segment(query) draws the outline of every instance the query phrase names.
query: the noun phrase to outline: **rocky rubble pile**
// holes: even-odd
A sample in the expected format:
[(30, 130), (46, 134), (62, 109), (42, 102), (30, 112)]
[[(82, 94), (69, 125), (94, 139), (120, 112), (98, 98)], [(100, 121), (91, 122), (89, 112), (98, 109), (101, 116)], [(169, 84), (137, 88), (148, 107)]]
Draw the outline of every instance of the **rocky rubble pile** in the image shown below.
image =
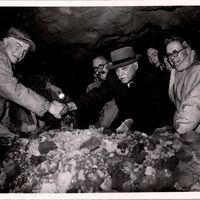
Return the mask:
[(114, 192), (179, 191), (200, 191), (200, 181), (199, 177), (200, 167), (200, 155), (198, 134), (193, 132), (184, 135), (180, 137), (170, 129), (166, 128), (162, 128), (156, 130), (152, 136), (148, 136), (144, 133), (138, 132), (128, 132), (121, 134), (104, 135), (102, 129), (70, 130), (53, 130), (44, 132), (34, 139), (19, 139), (15, 144), (12, 151), (7, 156), (0, 164), (0, 188), (1, 192), (59, 193), (74, 192)]

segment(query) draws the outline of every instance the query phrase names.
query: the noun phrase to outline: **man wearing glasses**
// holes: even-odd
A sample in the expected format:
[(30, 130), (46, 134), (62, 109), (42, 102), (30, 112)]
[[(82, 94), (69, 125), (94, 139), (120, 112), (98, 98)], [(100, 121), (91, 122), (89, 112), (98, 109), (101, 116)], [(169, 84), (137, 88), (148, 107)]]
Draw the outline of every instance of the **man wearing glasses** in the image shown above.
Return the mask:
[[(92, 89), (100, 87), (104, 80), (105, 82), (106, 78), (106, 77), (109, 70), (109, 66), (110, 66), (113, 64), (107, 60), (106, 60), (104, 56), (99, 55), (93, 59), (93, 63), (94, 77), (94, 82), (88, 85), (86, 92), (90, 92)], [(97, 117), (99, 117), (94, 123), (95, 123), (95, 127), (99, 128), (100, 127), (109, 128), (110, 126), (116, 118), (118, 114), (118, 109), (115, 102), (115, 101), (114, 97), (112, 100), (107, 102), (99, 113)], [(97, 118), (96, 117), (92, 117), (95, 118)]]
[(112, 63), (108, 61), (102, 56), (98, 56), (94, 58), (92, 64), (93, 64), (94, 76), (94, 82), (93, 82), (90, 84), (88, 86), (86, 91), (89, 92), (94, 88), (96, 88), (100, 86), (102, 82), (106, 80), (106, 78), (108, 71), (108, 66)]
[(182, 38), (175, 36), (171, 36), (170, 38), (166, 39), (165, 44), (166, 42), (166, 50), (167, 56), (169, 61), (173, 67), (170, 78), (169, 91), (169, 95), (172, 101), (176, 107), (176, 111), (174, 117), (174, 126), (177, 132), (181, 134), (187, 132), (191, 131), (195, 131), (200, 132), (200, 61), (195, 51), (191, 49), (191, 48), (188, 42)]

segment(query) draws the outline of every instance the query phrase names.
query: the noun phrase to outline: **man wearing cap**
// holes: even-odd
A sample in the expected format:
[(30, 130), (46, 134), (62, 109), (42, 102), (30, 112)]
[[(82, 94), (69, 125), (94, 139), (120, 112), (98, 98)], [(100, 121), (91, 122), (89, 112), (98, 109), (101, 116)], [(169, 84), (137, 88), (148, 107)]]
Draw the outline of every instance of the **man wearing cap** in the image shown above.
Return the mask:
[(118, 123), (115, 128), (119, 132), (131, 130), (136, 130), (143, 131), (147, 133), (151, 133), (154, 129), (163, 125), (160, 120), (156, 120), (161, 116), (156, 116), (158, 108), (153, 101), (153, 97), (151, 91), (146, 90), (146, 85), (148, 85), (148, 82), (140, 76), (143, 74), (140, 72), (139, 67), (138, 61), (141, 55), (135, 53), (132, 47), (122, 47), (111, 52), (111, 58), (113, 65), (111, 66), (106, 79), (99, 88), (93, 90), (89, 93), (84, 95), (77, 99), (72, 102), (68, 103), (68, 110), (75, 110), (75, 109), (87, 112), (88, 109), (99, 108), (103, 105), (108, 101), (114, 97), (119, 111)]
[[(19, 83), (17, 78), (13, 74), (13, 69), (14, 65), (21, 61), (26, 55), (28, 51), (35, 51), (35, 45), (30, 36), (26, 33), (21, 30), (12, 27), (9, 30), (5, 38), (0, 43), (0, 114), (2, 118), (6, 101), (6, 100), (10, 100), (20, 105), (33, 112), (39, 116), (43, 116), (47, 111), (49, 112), (57, 118), (61, 118), (61, 115), (65, 108), (64, 104), (62, 104), (56, 101), (50, 103), (49, 101), (35, 92), (29, 88), (25, 87), (23, 84)], [(0, 123), (0, 145), (10, 146), (15, 139), (16, 135), (10, 132), (7, 127)]]

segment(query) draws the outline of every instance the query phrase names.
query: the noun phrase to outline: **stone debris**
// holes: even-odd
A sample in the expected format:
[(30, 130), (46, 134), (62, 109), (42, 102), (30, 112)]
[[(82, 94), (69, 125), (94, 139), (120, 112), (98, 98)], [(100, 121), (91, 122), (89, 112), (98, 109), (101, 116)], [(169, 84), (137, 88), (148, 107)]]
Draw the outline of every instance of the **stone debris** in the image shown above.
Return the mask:
[(197, 147), (198, 140), (193, 138), (197, 137), (196, 133), (188, 133), (190, 136), (184, 135), (180, 138), (176, 133), (172, 133), (168, 128), (155, 131), (152, 136), (148, 136), (144, 133), (138, 132), (130, 132), (119, 134), (104, 135), (101, 129), (92, 129), (64, 131), (56, 129), (44, 132), (37, 138), (31, 139), (19, 139), (14, 145), (14, 150), (9, 153), (0, 164), (0, 192), (39, 193), (63, 193), (72, 192), (76, 193), (99, 192), (136, 192), (140, 191), (144, 192), (169, 191), (198, 191), (200, 183), (199, 150)]

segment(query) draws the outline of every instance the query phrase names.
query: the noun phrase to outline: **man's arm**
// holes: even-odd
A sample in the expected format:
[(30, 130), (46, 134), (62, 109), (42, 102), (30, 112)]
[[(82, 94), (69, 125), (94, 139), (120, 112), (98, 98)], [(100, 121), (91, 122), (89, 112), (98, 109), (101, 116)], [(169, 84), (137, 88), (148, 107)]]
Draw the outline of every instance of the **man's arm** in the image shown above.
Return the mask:
[[(174, 117), (174, 125), (177, 131), (177, 132), (182, 133), (188, 132), (193, 130), (199, 125), (200, 121), (200, 81), (199, 83), (200, 77), (200, 70), (197, 71), (197, 72), (193, 74), (193, 76), (190, 81), (189, 79), (188, 85), (190, 85), (190, 90), (188, 90), (185, 100), (182, 103), (180, 108), (176, 113)], [(194, 84), (191, 84), (195, 82), (196, 82), (194, 86)]]
[(26, 88), (23, 84), (19, 83), (17, 79), (13, 76), (13, 74), (10, 63), (7, 59), (2, 57), (1, 59), (0, 57), (0, 95), (5, 98), (15, 102), (16, 103), (30, 110), (40, 116), (43, 116), (45, 112), (49, 111), (52, 114), (56, 117), (60, 118), (58, 111), (61, 110), (61, 105), (60, 105), (53, 103), (53, 104), (48, 101), (43, 97), (39, 95), (35, 92), (29, 88)]
[(88, 93), (83, 94), (82, 96), (74, 100), (74, 102), (78, 110), (82, 110), (86, 111), (89, 109), (97, 108), (101, 109), (106, 102), (113, 98), (114, 94), (114, 91), (112, 86), (106, 81), (98, 88), (95, 88)]

